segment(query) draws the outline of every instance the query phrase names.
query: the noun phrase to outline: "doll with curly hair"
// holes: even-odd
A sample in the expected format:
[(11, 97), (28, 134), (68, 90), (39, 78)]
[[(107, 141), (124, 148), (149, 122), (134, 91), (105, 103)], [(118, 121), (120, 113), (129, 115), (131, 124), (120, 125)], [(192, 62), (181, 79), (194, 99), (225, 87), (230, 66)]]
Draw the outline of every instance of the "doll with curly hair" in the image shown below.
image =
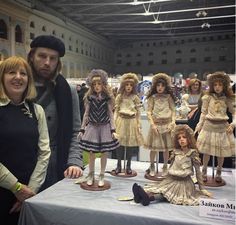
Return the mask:
[[(208, 191), (204, 189), (200, 167), (200, 160), (198, 152), (196, 148), (196, 142), (194, 136), (193, 130), (187, 125), (177, 125), (173, 131), (173, 135), (174, 149), (170, 158), (171, 163), (167, 174), (165, 179), (158, 183), (153, 185), (142, 187), (135, 183), (132, 188), (134, 196), (134, 200), (136, 203), (140, 203), (145, 206), (149, 205), (151, 201), (167, 201), (173, 204), (182, 205), (188, 205), (193, 206), (199, 204), (199, 198), (202, 194), (209, 197), (213, 196)], [(194, 173), (194, 169), (195, 169), (197, 181), (198, 181), (199, 191), (197, 190), (193, 181), (191, 177)]]
[[(207, 168), (210, 156), (217, 156), (217, 170), (215, 178), (215, 182), (221, 183), (222, 181), (221, 172), (225, 157), (232, 157), (235, 153), (235, 144), (233, 132), (236, 123), (235, 120), (235, 96), (232, 91), (230, 87), (230, 79), (228, 75), (221, 71), (208, 75), (207, 79), (209, 87), (208, 92), (202, 98), (202, 106), (200, 119), (195, 131), (199, 133), (197, 140), (197, 144), (199, 152), (203, 154), (203, 166), (202, 170), (203, 176), (203, 181), (207, 183)], [(228, 120), (227, 109), (232, 114), (233, 118), (233, 122), (229, 124)]]
[[(148, 134), (145, 145), (146, 148), (150, 149), (150, 166), (147, 172), (151, 177), (155, 177), (157, 173), (156, 174), (154, 162), (155, 158), (159, 152), (163, 152), (164, 163), (163, 168), (162, 175), (164, 176), (167, 171), (167, 164), (169, 156), (169, 151), (173, 150), (173, 146), (171, 138), (171, 130), (173, 130), (175, 126), (175, 98), (171, 89), (171, 79), (167, 74), (163, 73), (159, 73), (153, 76), (151, 88), (147, 96), (147, 117), (150, 124), (150, 128)], [(157, 171), (158, 169), (158, 161), (157, 163)]]
[(132, 174), (131, 164), (131, 160), (133, 152), (137, 147), (143, 145), (143, 138), (141, 133), (140, 110), (141, 105), (140, 100), (137, 94), (137, 90), (138, 80), (137, 75), (133, 73), (127, 73), (122, 75), (120, 87), (118, 91), (118, 94), (115, 101), (115, 117), (116, 131), (118, 135), (120, 146), (116, 151), (118, 160), (116, 170), (115, 168), (115, 173), (118, 174), (122, 172), (121, 161), (123, 157), (127, 159), (127, 164), (124, 172), (129, 175)]
[(95, 157), (95, 153), (101, 153), (101, 169), (98, 182), (98, 187), (104, 187), (104, 175), (106, 166), (107, 158), (107, 152), (115, 150), (119, 146), (119, 142), (116, 138), (115, 132), (115, 128), (113, 114), (113, 108), (114, 98), (111, 89), (107, 83), (107, 73), (100, 69), (93, 69), (89, 74), (87, 80), (87, 84), (89, 88), (84, 98), (85, 102), (85, 111), (80, 131), (78, 135), (79, 141), (79, 145), (82, 150), (89, 152), (89, 172), (87, 181), (87, 185), (90, 186), (94, 185), (95, 181), (94, 177)]

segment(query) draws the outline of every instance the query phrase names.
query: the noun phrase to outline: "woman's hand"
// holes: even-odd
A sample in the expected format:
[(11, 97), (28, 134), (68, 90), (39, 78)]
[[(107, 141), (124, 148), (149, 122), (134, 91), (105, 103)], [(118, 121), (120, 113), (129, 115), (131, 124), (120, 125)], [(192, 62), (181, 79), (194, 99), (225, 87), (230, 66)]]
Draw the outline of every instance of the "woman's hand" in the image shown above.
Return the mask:
[(15, 194), (16, 198), (21, 202), (24, 201), (24, 200), (29, 198), (35, 195), (35, 193), (27, 186), (23, 184), (22, 185), (21, 190), (17, 191)]

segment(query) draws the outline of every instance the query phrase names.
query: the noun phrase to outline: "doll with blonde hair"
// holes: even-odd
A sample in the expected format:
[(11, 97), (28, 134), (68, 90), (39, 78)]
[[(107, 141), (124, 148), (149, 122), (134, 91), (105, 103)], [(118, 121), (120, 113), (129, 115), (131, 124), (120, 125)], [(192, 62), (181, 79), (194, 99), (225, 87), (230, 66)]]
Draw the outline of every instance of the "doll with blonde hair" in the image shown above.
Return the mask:
[[(147, 186), (143, 189), (142, 187), (135, 183), (132, 188), (134, 196), (134, 200), (136, 203), (140, 203), (145, 206), (149, 205), (151, 201), (167, 201), (173, 204), (182, 205), (191, 205), (189, 206), (199, 205), (199, 198), (201, 195), (205, 195), (211, 198), (212, 194), (205, 190), (203, 185), (202, 176), (200, 169), (200, 164), (201, 164), (198, 152), (196, 148), (196, 142), (194, 136), (193, 130), (187, 125), (177, 125), (174, 130), (172, 136), (173, 134), (174, 149), (172, 153), (170, 158), (171, 164), (165, 179), (160, 182), (160, 183)], [(197, 190), (193, 181), (191, 177), (194, 173), (194, 169), (195, 171), (197, 180), (200, 192)]]
[[(217, 170), (215, 178), (215, 182), (221, 183), (222, 181), (221, 173), (225, 157), (232, 157), (235, 153), (235, 144), (233, 132), (236, 123), (235, 120), (235, 96), (232, 91), (230, 87), (230, 79), (228, 75), (223, 72), (215, 72), (215, 73), (208, 75), (207, 82), (208, 80), (209, 89), (207, 93), (202, 98), (202, 106), (200, 120), (196, 127), (195, 132), (199, 133), (197, 140), (197, 144), (199, 152), (203, 154), (203, 166), (202, 170), (204, 182), (207, 182), (207, 168), (210, 156), (216, 156), (218, 165), (217, 166)], [(227, 120), (229, 119), (227, 114), (227, 108), (233, 116), (233, 121), (230, 125)]]
[(91, 186), (95, 185), (95, 180), (94, 175), (95, 171), (95, 153), (101, 153), (101, 169), (98, 182), (98, 187), (103, 187), (105, 182), (104, 177), (107, 159), (107, 152), (115, 150), (119, 145), (119, 143), (115, 136), (115, 128), (113, 114), (113, 104), (114, 100), (112, 92), (110, 88), (107, 83), (107, 73), (100, 69), (93, 69), (89, 74), (87, 80), (87, 84), (89, 88), (84, 98), (85, 102), (85, 111), (81, 127), (79, 134), (79, 145), (82, 150), (89, 152), (89, 172), (87, 180), (87, 185)]
[(127, 73), (122, 75), (120, 87), (115, 102), (115, 119), (116, 129), (119, 139), (120, 147), (116, 151), (118, 160), (116, 170), (115, 168), (115, 173), (118, 174), (122, 172), (121, 162), (122, 158), (127, 159), (127, 164), (124, 172), (129, 175), (132, 174), (131, 165), (131, 160), (133, 152), (137, 147), (143, 145), (143, 138), (141, 133), (140, 110), (141, 105), (140, 100), (137, 94), (137, 90), (138, 80), (137, 75), (133, 73)]
[[(145, 147), (150, 149), (150, 166), (147, 171), (151, 177), (155, 177), (156, 174), (154, 162), (155, 158), (159, 152), (163, 152), (164, 163), (163, 168), (163, 175), (165, 175), (167, 171), (167, 164), (169, 156), (169, 151), (173, 150), (173, 146), (171, 138), (171, 131), (175, 126), (175, 99), (171, 89), (171, 79), (167, 74), (163, 73), (159, 73), (153, 76), (151, 88), (147, 96), (147, 115), (150, 127), (146, 141)], [(158, 161), (157, 163), (157, 171), (158, 169)]]

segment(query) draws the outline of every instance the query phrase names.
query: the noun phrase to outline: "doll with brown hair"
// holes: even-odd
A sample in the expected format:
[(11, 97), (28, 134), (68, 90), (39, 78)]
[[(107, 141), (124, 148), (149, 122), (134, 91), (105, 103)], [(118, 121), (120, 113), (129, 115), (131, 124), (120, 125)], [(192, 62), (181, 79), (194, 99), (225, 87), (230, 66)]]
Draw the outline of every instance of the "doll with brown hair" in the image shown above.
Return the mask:
[[(85, 102), (85, 111), (80, 131), (78, 136), (80, 140), (79, 141), (79, 145), (82, 150), (89, 152), (89, 173), (86, 181), (87, 186), (94, 186), (103, 187), (105, 183), (104, 179), (104, 175), (106, 166), (107, 158), (107, 152), (115, 150), (119, 145), (119, 143), (115, 136), (115, 130), (113, 114), (113, 106), (114, 98), (111, 89), (107, 83), (107, 73), (100, 69), (93, 69), (89, 74), (87, 80), (87, 84), (89, 88), (84, 98)], [(101, 153), (101, 169), (99, 177), (98, 184), (95, 183), (94, 173), (95, 161), (95, 153)]]
[[(149, 179), (155, 179), (158, 174), (155, 170), (155, 166), (154, 164), (155, 158), (159, 152), (163, 152), (164, 163), (162, 171), (163, 176), (167, 173), (167, 166), (169, 155), (169, 151), (173, 150), (173, 146), (171, 138), (171, 130), (173, 130), (175, 126), (175, 99), (173, 93), (171, 89), (171, 79), (167, 74), (163, 73), (159, 73), (153, 76), (151, 88), (147, 96), (147, 117), (150, 124), (150, 127), (146, 141), (145, 147), (150, 149), (150, 166), (145, 177)], [(158, 173), (158, 159), (157, 162), (157, 169), (156, 167)]]
[[(173, 135), (174, 149), (170, 158), (171, 164), (165, 179), (160, 182), (160, 183), (149, 186), (147, 186), (143, 189), (142, 187), (135, 183), (132, 189), (134, 196), (134, 200), (136, 203), (140, 203), (145, 206), (149, 205), (151, 201), (167, 201), (173, 204), (182, 205), (189, 205), (191, 206), (199, 204), (199, 196), (204, 195), (211, 197), (211, 193), (204, 189), (200, 168), (200, 164), (201, 164), (198, 152), (196, 148), (196, 142), (194, 136), (193, 130), (187, 125), (177, 125), (173, 131)], [(194, 173), (195, 168), (196, 177), (198, 182), (199, 189), (200, 191), (197, 190), (193, 181), (191, 177)]]
[[(203, 176), (203, 181), (207, 183), (207, 168), (210, 156), (217, 156), (217, 170), (215, 180), (218, 183), (222, 183), (221, 172), (225, 157), (232, 157), (235, 153), (235, 143), (234, 139), (233, 130), (235, 126), (235, 96), (232, 91), (230, 87), (230, 79), (228, 75), (223, 72), (216, 72), (207, 76), (209, 88), (208, 92), (202, 98), (202, 106), (200, 120), (196, 127), (195, 132), (199, 133), (197, 141), (199, 152), (203, 154), (203, 166), (202, 170)], [(229, 119), (227, 113), (227, 109), (233, 116), (233, 121), (230, 125), (227, 120)], [(214, 178), (214, 172), (213, 175)]]
[(125, 175), (132, 175), (131, 163), (131, 159), (134, 151), (137, 147), (143, 145), (143, 138), (141, 133), (140, 110), (141, 105), (140, 100), (137, 94), (137, 90), (138, 80), (137, 75), (133, 73), (127, 73), (122, 75), (120, 87), (115, 102), (115, 119), (116, 129), (118, 136), (120, 147), (116, 150), (118, 162), (115, 171), (116, 176), (122, 172), (121, 161), (123, 157), (125, 162), (127, 158), (127, 166), (124, 162), (124, 171)]

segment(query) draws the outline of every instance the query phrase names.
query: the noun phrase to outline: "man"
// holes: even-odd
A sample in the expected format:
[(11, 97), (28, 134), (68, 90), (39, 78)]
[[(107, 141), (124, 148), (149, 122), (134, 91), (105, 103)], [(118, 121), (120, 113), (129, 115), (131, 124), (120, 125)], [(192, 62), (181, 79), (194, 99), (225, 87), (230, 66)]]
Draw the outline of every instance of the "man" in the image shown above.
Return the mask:
[(52, 185), (65, 177), (72, 178), (77, 178), (82, 175), (82, 169), (83, 165), (82, 156), (82, 152), (78, 146), (77, 135), (81, 125), (78, 96), (77, 95), (76, 88), (69, 85), (65, 79), (60, 73), (61, 67), (60, 57), (63, 57), (65, 53), (65, 47), (63, 42), (59, 39), (53, 36), (47, 35), (42, 35), (35, 38), (30, 45), (31, 49), (28, 55), (28, 61), (31, 66), (33, 73), (36, 87), (38, 95), (36, 100), (38, 104), (42, 105), (45, 111), (49, 133), (51, 153), (51, 156), (47, 172), (47, 176), (44, 184), (42, 190)]
[(80, 85), (77, 85), (77, 91), (79, 99), (80, 109), (80, 113), (81, 121), (83, 120), (84, 110), (85, 112), (84, 105), (84, 97), (86, 93), (88, 90), (88, 88), (87, 88), (85, 83), (82, 83), (81, 87)]

